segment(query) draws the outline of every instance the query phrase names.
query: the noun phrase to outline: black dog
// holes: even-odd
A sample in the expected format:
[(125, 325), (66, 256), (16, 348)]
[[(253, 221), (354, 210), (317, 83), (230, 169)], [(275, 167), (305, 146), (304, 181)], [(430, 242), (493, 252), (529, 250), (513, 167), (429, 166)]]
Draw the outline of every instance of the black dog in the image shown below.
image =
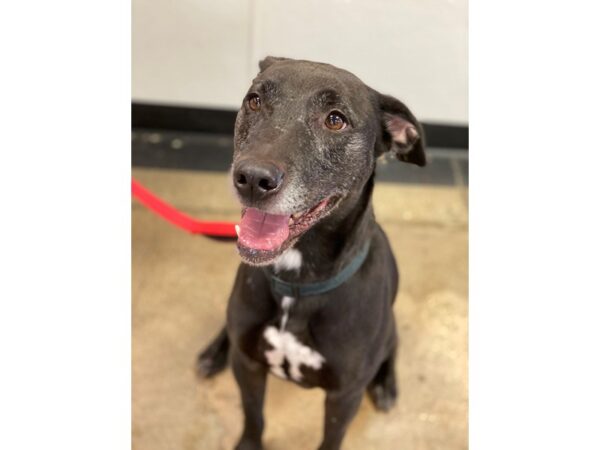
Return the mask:
[(398, 397), (393, 365), (398, 341), (392, 309), (399, 281), (395, 260), (384, 232), (375, 220), (371, 201), (377, 157), (390, 150), (401, 160), (421, 166), (426, 165), (421, 127), (407, 107), (395, 98), (379, 94), (348, 72), (326, 64), (270, 57), (260, 62), (260, 72), (251, 85), (236, 119), (232, 176), (242, 207), (242, 219), (238, 231), (238, 248), (243, 262), (239, 267), (228, 306), (226, 326), (199, 358), (198, 369), (203, 376), (211, 376), (224, 368), (230, 352), (233, 370), (240, 389), (245, 417), (244, 430), (236, 450), (262, 449), (263, 401), (268, 371), (305, 387), (320, 387), (326, 390), (324, 435), (320, 450), (338, 449), (366, 389), (378, 409), (388, 410)]

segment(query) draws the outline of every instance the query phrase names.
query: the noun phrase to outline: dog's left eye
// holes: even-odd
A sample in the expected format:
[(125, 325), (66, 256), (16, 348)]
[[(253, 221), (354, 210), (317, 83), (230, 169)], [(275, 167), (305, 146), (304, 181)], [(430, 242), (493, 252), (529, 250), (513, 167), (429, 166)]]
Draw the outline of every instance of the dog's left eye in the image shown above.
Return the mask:
[(248, 105), (252, 111), (260, 111), (260, 98), (257, 94), (252, 94), (248, 99)]
[(339, 112), (335, 111), (330, 113), (327, 117), (325, 121), (325, 125), (330, 129), (334, 131), (338, 131), (344, 129), (347, 125), (347, 120), (343, 114)]
[(251, 94), (247, 100), (249, 108), (253, 111), (259, 111), (261, 107), (261, 101), (260, 97), (256, 94)]

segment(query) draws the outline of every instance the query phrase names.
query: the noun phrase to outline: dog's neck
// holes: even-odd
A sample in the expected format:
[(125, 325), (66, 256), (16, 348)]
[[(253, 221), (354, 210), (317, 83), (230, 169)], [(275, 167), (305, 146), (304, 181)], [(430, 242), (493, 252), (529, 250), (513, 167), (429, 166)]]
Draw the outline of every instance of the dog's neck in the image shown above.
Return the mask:
[(292, 250), (301, 253), (296, 258), (296, 262), (300, 262), (300, 268), (275, 267), (278, 277), (285, 281), (299, 283), (309, 283), (328, 279), (344, 268), (361, 250), (366, 242), (371, 238), (375, 224), (375, 220), (371, 201), (374, 181), (374, 172), (361, 190), (345, 198), (335, 211), (301, 237)]

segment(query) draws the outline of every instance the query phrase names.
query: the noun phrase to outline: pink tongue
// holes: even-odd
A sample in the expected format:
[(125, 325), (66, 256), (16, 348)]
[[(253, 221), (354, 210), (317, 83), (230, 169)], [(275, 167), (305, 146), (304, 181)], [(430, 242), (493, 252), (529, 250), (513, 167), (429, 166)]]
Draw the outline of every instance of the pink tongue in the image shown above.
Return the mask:
[(289, 219), (289, 215), (284, 215), (268, 214), (253, 208), (248, 208), (245, 213), (240, 224), (239, 236), (238, 237), (240, 243), (246, 247), (259, 250), (273, 250), (279, 248), (289, 235), (289, 229), (288, 225)]

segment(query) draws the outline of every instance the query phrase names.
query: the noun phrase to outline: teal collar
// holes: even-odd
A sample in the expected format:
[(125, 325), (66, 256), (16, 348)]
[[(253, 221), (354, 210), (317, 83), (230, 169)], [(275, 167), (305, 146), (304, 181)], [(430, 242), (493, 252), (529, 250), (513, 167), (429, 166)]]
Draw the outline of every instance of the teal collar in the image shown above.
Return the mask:
[(334, 276), (324, 281), (313, 283), (292, 283), (282, 280), (273, 274), (265, 270), (265, 272), (270, 279), (270, 284), (272, 292), (285, 296), (296, 298), (322, 294), (332, 290), (336, 288), (345, 282), (355, 274), (364, 262), (369, 252), (370, 246), (370, 240), (368, 240), (358, 254), (354, 257), (352, 261)]

